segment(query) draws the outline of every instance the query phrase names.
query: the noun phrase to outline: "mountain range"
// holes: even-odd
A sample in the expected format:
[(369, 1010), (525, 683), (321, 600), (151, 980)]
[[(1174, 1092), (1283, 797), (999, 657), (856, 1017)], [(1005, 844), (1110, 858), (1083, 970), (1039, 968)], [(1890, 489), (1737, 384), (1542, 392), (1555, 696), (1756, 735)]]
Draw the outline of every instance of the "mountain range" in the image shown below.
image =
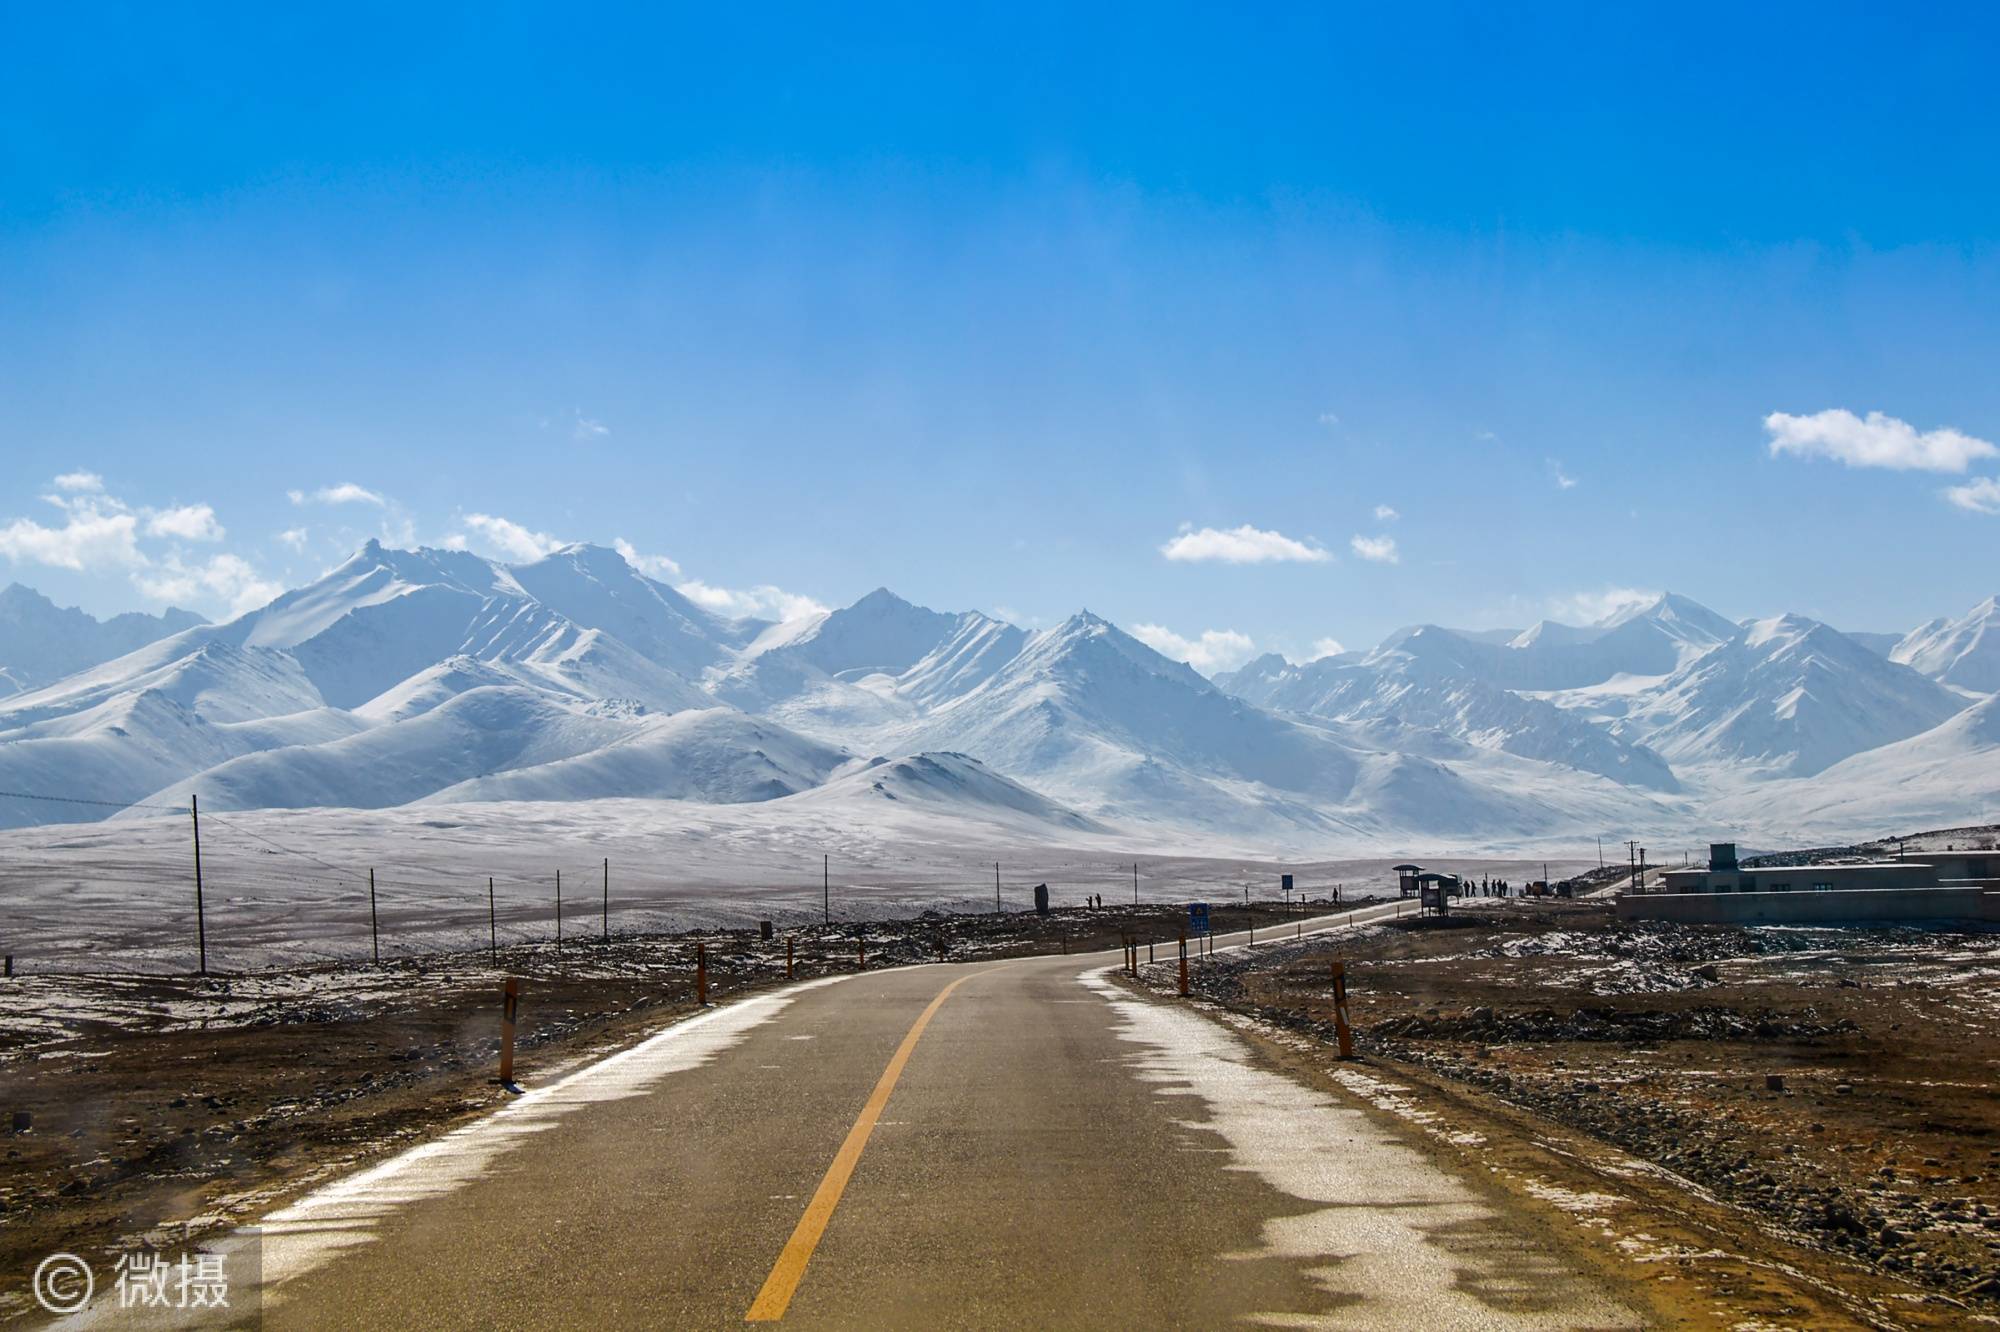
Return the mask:
[(717, 616), (607, 549), (579, 544), (512, 566), (457, 550), (393, 550), (371, 542), (335, 570), (223, 625), (178, 612), (99, 623), (17, 587), (0, 596), (0, 655), (14, 692), (0, 698), (0, 788), (104, 805), (0, 800), (0, 826), (74, 820), (201, 798), (204, 810), (621, 799), (745, 803), (870, 820), (913, 809), (1050, 840), (1119, 839), (1156, 846), (1340, 850), (1455, 845), (1520, 847), (1652, 828), (1698, 836), (1879, 832), (1874, 810), (1920, 813), (1875, 788), (1921, 781), (1924, 821), (1987, 819), (1996, 791), (1992, 692), (2000, 683), (1996, 601), (1895, 638), (1851, 636), (1796, 614), (1734, 623), (1683, 596), (1666, 594), (1595, 624), (1473, 632), (1414, 625), (1374, 648), (1297, 664), (1269, 655), (1210, 680), (1086, 610), (1036, 632), (981, 613), (926, 610), (880, 588), (849, 606), (782, 623)]

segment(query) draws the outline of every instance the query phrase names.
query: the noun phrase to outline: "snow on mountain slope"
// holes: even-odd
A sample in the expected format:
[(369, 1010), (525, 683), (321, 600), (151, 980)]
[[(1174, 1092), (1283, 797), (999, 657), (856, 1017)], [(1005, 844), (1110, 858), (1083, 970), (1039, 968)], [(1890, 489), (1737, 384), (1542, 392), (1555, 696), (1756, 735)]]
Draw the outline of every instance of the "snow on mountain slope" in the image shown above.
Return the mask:
[(1889, 653), (1891, 659), (1951, 685), (1984, 693), (2000, 692), (2000, 597), (1989, 597), (1958, 620), (1936, 619), (1905, 636)]
[(244, 755), (195, 773), (174, 786), (198, 790), (206, 807), (222, 810), (318, 807), (380, 808), (408, 803), (467, 780), (514, 768), (542, 764), (605, 746), (632, 732), (637, 723), (624, 716), (600, 716), (544, 693), (516, 686), (488, 686), (468, 690), (423, 713), (391, 725), (376, 726), (326, 743), (297, 745)]
[(1578, 627), (1545, 620), (1502, 644), (1430, 625), (1403, 630), (1366, 657), (1371, 663), (1395, 655), (1408, 662), (1412, 673), (1467, 678), (1509, 689), (1540, 691), (1573, 689), (1598, 684), (1620, 675), (1661, 676), (1679, 668), (1733, 636), (1736, 626), (1690, 599), (1669, 592), (1592, 625)]
[(1850, 840), (1922, 826), (1987, 825), (2000, 818), (2000, 695), (1994, 696), (1921, 733), (1844, 759), (1813, 777), (1772, 782), (1749, 790), (1725, 806), (1725, 817), (1768, 838), (1799, 844)]
[(1689, 664), (1634, 703), (1632, 719), (1653, 747), (1673, 761), (1756, 766), (1774, 773), (1809, 777), (1854, 754), (1925, 731), (1965, 708), (1966, 700), (1907, 666), (1886, 660), (1824, 624), (1800, 616), (1789, 615), (1748, 623), (1727, 643)]
[[(147, 798), (192, 772), (263, 747), (290, 742), (297, 737), (328, 738), (355, 730), (363, 723), (327, 708), (286, 654), (208, 642), (182, 654), (168, 649), (129, 684), (123, 670), (113, 672), (118, 688), (85, 675), (0, 703), (0, 790), (122, 804)], [(11, 800), (0, 803), (0, 826), (94, 820), (111, 811), (87, 804)], [(183, 789), (169, 803), (185, 802)]]
[(1111, 828), (1006, 778), (966, 754), (924, 753), (895, 759), (878, 758), (798, 797), (801, 806), (852, 805), (860, 816), (888, 802), (1039, 831), (1109, 833)]
[(165, 637), (204, 623), (200, 616), (172, 607), (156, 616), (130, 611), (101, 622), (77, 608), (59, 608), (38, 592), (16, 583), (0, 591), (0, 695), (34, 689), (117, 657)]
[(817, 785), (852, 758), (846, 753), (729, 708), (711, 708), (644, 720), (612, 740), (572, 756), (458, 782), (426, 796), (429, 803), (647, 798), (736, 803), (776, 799)]
[[(756, 639), (735, 665), (711, 673), (706, 685), (717, 698), (748, 709), (783, 716), (791, 723), (816, 732), (890, 724), (977, 686), (1013, 658), (1027, 639), (1025, 632), (976, 612), (952, 614), (916, 606), (880, 588), (852, 605), (778, 626)], [(866, 688), (866, 697), (850, 687)]]
[(1366, 726), (1386, 722), (1433, 729), (1473, 745), (1603, 775), (1617, 781), (1667, 793), (1680, 788), (1667, 762), (1649, 748), (1617, 737), (1609, 729), (1539, 699), (1530, 699), (1475, 679), (1438, 676), (1411, 669), (1409, 659), (1392, 653), (1376, 655), (1365, 664), (1330, 657), (1295, 667), (1276, 656), (1262, 658), (1217, 684), (1262, 707)]
[(642, 575), (617, 551), (578, 543), (556, 551), (538, 561), (509, 569), (514, 581), (537, 602), (575, 624), (613, 637), (644, 659), (692, 682), (771, 626), (756, 620), (730, 621), (702, 609), (673, 588)]

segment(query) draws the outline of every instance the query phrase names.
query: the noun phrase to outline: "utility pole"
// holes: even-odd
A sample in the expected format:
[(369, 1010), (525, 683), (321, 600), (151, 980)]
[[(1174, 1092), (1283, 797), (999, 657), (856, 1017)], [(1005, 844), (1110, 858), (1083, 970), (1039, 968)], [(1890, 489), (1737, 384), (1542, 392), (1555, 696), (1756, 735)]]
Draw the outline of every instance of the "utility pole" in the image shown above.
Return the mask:
[(1635, 840), (1628, 840), (1628, 871), (1631, 882), (1631, 890), (1635, 892), (1638, 890), (1638, 845)]
[(603, 937), (605, 941), (609, 942), (608, 915), (608, 858), (604, 858), (603, 867)]
[(830, 923), (830, 854), (823, 855), (823, 923)]
[(193, 829), (195, 882), (197, 897), (198, 940), (199, 958), (199, 974), (206, 975), (205, 918), (205, 910), (199, 833), (198, 796), (190, 794)]
[(1002, 911), (1001, 899), (1001, 886), (1000, 863), (996, 861), (994, 865), (995, 879), (995, 905), (996, 915)]
[(1134, 904), (1136, 907), (1139, 903), (1139, 885), (1138, 864), (1135, 862), (1133, 866), (1133, 880)]
[(556, 942), (559, 948), (562, 938), (561, 895), (561, 879), (559, 868), (555, 875), (556, 906), (555, 913)]
[(489, 876), (489, 923), (490, 957), (497, 966), (497, 923), (493, 879)]
[(369, 886), (371, 921), (371, 937), (372, 961), (379, 966), (379, 924), (376, 903), (375, 870), (371, 867), (369, 874)]
[(1602, 842), (1602, 837), (1598, 834), (1597, 841), (1598, 856), (1600, 864), (1600, 872), (1604, 867), (1604, 860)]

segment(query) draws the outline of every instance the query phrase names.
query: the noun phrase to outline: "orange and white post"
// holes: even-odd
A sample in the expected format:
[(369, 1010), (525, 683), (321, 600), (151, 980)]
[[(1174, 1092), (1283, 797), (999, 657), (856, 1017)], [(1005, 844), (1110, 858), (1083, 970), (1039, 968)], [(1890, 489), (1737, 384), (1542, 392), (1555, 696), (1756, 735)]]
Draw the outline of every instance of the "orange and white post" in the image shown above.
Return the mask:
[(1337, 959), (1331, 963), (1332, 983), (1334, 993), (1336, 1026), (1340, 1059), (1353, 1059), (1355, 1055), (1349, 1017), (1344, 962)]
[(1179, 993), (1181, 997), (1187, 997), (1191, 995), (1188, 964), (1188, 947), (1187, 936), (1183, 933), (1179, 939)]
[(513, 1084), (513, 1068), (520, 986), (519, 978), (509, 977), (505, 982), (503, 994), (503, 1017), (499, 1080), (502, 1085), (509, 1086)]

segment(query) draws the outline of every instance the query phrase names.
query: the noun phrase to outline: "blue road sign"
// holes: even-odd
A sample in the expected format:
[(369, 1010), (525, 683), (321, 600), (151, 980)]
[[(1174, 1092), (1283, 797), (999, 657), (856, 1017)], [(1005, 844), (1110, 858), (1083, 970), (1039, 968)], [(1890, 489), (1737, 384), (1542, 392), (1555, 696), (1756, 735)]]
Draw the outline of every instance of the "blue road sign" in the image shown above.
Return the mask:
[(1204, 902), (1195, 902), (1188, 905), (1190, 933), (1199, 936), (1205, 936), (1210, 932), (1209, 917), (1209, 905)]

